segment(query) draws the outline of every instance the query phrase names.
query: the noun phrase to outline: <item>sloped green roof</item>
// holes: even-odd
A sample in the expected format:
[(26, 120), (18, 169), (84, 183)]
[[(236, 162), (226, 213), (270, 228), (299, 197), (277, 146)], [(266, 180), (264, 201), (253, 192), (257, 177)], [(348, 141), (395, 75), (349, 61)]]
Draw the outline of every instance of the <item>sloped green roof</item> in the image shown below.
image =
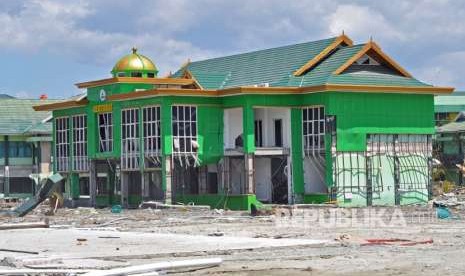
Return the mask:
[(461, 94), (459, 93), (461, 92), (454, 92), (453, 94), (445, 96), (435, 96), (434, 101), (435, 108), (435, 112), (456, 112), (465, 111), (465, 96)]
[(356, 45), (351, 47), (345, 47), (338, 50), (327, 58), (322, 61), (315, 67), (302, 76), (296, 77), (291, 74), (287, 76), (287, 83), (285, 80), (277, 83), (273, 84), (273, 86), (304, 86), (319, 85), (326, 84), (334, 71), (345, 63), (349, 59), (363, 48), (364, 45)]
[(52, 129), (51, 123), (43, 123), (42, 121), (51, 115), (51, 112), (41, 111), (34, 111), (32, 107), (40, 104), (57, 102), (57, 100), (43, 100), (21, 99), (10, 99), (0, 99), (0, 135), (12, 135), (35, 134), (39, 133), (42, 134), (51, 133)]
[(240, 54), (216, 58), (200, 61), (191, 62), (184, 68), (175, 73), (174, 77), (182, 75), (183, 70), (187, 69), (204, 88), (223, 88), (252, 85), (263, 83), (274, 83), (291, 74), (317, 55), (333, 42), (334, 38), (320, 40), (263, 50)]
[(335, 38), (327, 39), (281, 47), (252, 52), (194, 62), (190, 63), (175, 73), (172, 77), (180, 77), (187, 69), (204, 89), (221, 89), (231, 87), (257, 85), (266, 83), (274, 87), (286, 86), (295, 87), (331, 84), (375, 85), (382, 86), (430, 86), (413, 78), (402, 76), (385, 66), (363, 66), (353, 65), (339, 75), (333, 75), (335, 71), (363, 48), (365, 44), (342, 47), (336, 50), (303, 75), (295, 77), (293, 73), (317, 55), (333, 42)]

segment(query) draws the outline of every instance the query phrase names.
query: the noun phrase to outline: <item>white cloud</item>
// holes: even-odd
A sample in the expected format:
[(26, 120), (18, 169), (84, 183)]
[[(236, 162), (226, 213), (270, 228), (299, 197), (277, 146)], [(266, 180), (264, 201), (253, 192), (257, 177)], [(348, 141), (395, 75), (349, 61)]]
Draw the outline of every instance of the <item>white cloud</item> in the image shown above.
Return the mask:
[(87, 1), (67, 1), (63, 2), (48, 0), (33, 0), (24, 4), (20, 11), (16, 14), (0, 13), (0, 25), (6, 26), (0, 30), (0, 47), (31, 51), (48, 51), (69, 56), (83, 63), (100, 64), (111, 64), (124, 54), (129, 53), (132, 46), (137, 46), (145, 54), (154, 58), (162, 72), (175, 69), (189, 57), (195, 59), (204, 58), (210, 55), (209, 51), (196, 48), (190, 42), (181, 41), (159, 33), (137, 32), (130, 33), (118, 32), (106, 32), (96, 29), (81, 28), (78, 20), (84, 20), (94, 13)]
[(465, 80), (463, 77), (465, 74), (465, 69), (462, 64), (465, 64), (465, 51), (456, 51), (458, 52), (453, 52), (441, 54), (433, 58), (425, 63), (418, 72), (418, 77), (422, 80), (428, 83), (438, 86), (452, 86), (463, 90), (465, 86)]
[(0, 3), (0, 49), (13, 49), (17, 51), (41, 53), (53, 53), (81, 63), (109, 66), (108, 71), (117, 59), (130, 51), (131, 46), (137, 46), (141, 52), (154, 59), (163, 74), (178, 67), (188, 58), (196, 60), (228, 53), (276, 46), (339, 35), (343, 30), (357, 43), (365, 42), (371, 36), (407, 68), (416, 68), (420, 79), (433, 82), (465, 86), (461, 78), (465, 72), (452, 60), (457, 59), (463, 62), (461, 51), (465, 34), (465, 5), (464, 1), (430, 0), (407, 1), (403, 0), (375, 1), (356, 1), (349, 5), (344, 1), (324, 1), (240, 0), (234, 1), (202, 0), (178, 0), (166, 1), (144, 0), (135, 1), (95, 0), (26, 0)]
[(395, 29), (394, 25), (390, 22), (379, 12), (366, 6), (354, 5), (339, 5), (335, 11), (326, 18), (328, 30), (333, 35), (339, 35), (343, 30), (352, 37), (358, 40), (367, 41), (370, 36), (381, 37), (387, 40), (400, 40), (404, 38), (403, 34)]

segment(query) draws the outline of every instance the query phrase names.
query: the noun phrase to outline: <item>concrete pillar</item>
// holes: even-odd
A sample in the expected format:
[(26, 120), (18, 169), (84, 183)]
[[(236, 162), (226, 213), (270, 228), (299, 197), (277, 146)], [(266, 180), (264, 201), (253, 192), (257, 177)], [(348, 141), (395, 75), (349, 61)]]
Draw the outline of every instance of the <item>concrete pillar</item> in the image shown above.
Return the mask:
[(165, 159), (164, 164), (165, 164), (164, 168), (165, 182), (165, 203), (168, 204), (172, 204), (174, 199), (173, 193), (172, 180), (172, 163), (171, 156), (166, 156)]
[(89, 200), (89, 206), (94, 207), (96, 206), (97, 183), (97, 177), (96, 162), (95, 160), (91, 160), (90, 162), (89, 173), (89, 191), (90, 195)]
[(122, 172), (121, 175), (121, 206), (124, 208), (128, 208), (129, 204), (128, 202), (129, 192), (129, 176), (127, 172)]
[(208, 168), (207, 166), (203, 166), (199, 168), (199, 194), (206, 194), (208, 193), (207, 182), (207, 178)]
[(145, 200), (149, 198), (149, 191), (150, 193), (149, 184), (148, 173), (141, 172), (142, 186), (142, 196), (143, 200)]
[(292, 159), (290, 155), (289, 154), (286, 158), (287, 163), (286, 163), (287, 165), (285, 169), (287, 174), (288, 190), (288, 204), (294, 204), (295, 201), (293, 188), (292, 171)]
[(224, 157), (223, 161), (223, 165), (222, 186), (222, 192), (226, 193), (226, 194), (230, 193), (231, 189), (230, 184), (230, 161), (229, 157)]
[(244, 191), (248, 194), (255, 194), (255, 190), (254, 171), (254, 158), (253, 154), (245, 154), (245, 181), (246, 186), (245, 184), (246, 191)]

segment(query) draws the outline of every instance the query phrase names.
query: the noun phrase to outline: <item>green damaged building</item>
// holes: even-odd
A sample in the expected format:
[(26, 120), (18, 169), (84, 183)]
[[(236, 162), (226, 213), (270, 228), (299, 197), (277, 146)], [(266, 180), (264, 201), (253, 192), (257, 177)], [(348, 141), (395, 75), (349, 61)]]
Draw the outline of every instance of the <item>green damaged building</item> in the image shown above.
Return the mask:
[(452, 93), (453, 88), (432, 86), (417, 80), (391, 58), (373, 41), (355, 45), (345, 34), (337, 37), (275, 48), (187, 63), (172, 75), (162, 78), (157, 76), (158, 71), (153, 62), (135, 51), (119, 60), (113, 69), (111, 78), (76, 84), (87, 91), (82, 97), (62, 102), (37, 106), (36, 110), (53, 110), (54, 131), (54, 170), (66, 176), (65, 195), (75, 205), (106, 206), (116, 204), (135, 206), (145, 200), (179, 203), (207, 204), (215, 208), (249, 209), (252, 204), (271, 203), (285, 204), (335, 202), (341, 206), (391, 205), (423, 203), (428, 200), (431, 182), (431, 165), (432, 135), (435, 131), (433, 95)]

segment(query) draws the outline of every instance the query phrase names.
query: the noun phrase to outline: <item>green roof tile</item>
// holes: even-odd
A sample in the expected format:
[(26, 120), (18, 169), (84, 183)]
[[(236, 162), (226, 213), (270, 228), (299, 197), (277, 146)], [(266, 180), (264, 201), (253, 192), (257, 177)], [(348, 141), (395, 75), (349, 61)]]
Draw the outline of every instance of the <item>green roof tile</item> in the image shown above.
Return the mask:
[(287, 86), (296, 87), (329, 84), (380, 85), (378, 86), (430, 86), (413, 78), (405, 77), (384, 66), (362, 65), (353, 65), (337, 76), (332, 73), (362, 49), (366, 44), (342, 47), (336, 50), (303, 75), (296, 77), (293, 73), (331, 44), (335, 38), (321, 40), (235, 55), (193, 62), (178, 71), (173, 77), (180, 77), (184, 70), (188, 70), (205, 89), (221, 89), (230, 87), (247, 86), (267, 83), (272, 87)]
[(51, 133), (52, 130), (51, 123), (41, 123), (44, 119), (51, 115), (51, 112), (40, 111), (34, 111), (32, 107), (39, 104), (57, 102), (56, 100), (42, 100), (20, 99), (0, 99), (0, 135), (19, 135), (26, 134), (47, 133)]
[[(185, 69), (188, 69), (201, 85), (213, 88), (223, 88), (252, 85), (256, 84), (277, 82), (287, 75), (291, 74), (317, 55), (334, 41), (335, 37), (321, 40), (257, 51), (193, 62), (189, 63)], [(183, 69), (181, 69), (173, 76), (179, 76)], [(211, 73), (214, 77), (210, 77), (207, 73)], [(220, 76), (225, 76), (222, 80)]]

